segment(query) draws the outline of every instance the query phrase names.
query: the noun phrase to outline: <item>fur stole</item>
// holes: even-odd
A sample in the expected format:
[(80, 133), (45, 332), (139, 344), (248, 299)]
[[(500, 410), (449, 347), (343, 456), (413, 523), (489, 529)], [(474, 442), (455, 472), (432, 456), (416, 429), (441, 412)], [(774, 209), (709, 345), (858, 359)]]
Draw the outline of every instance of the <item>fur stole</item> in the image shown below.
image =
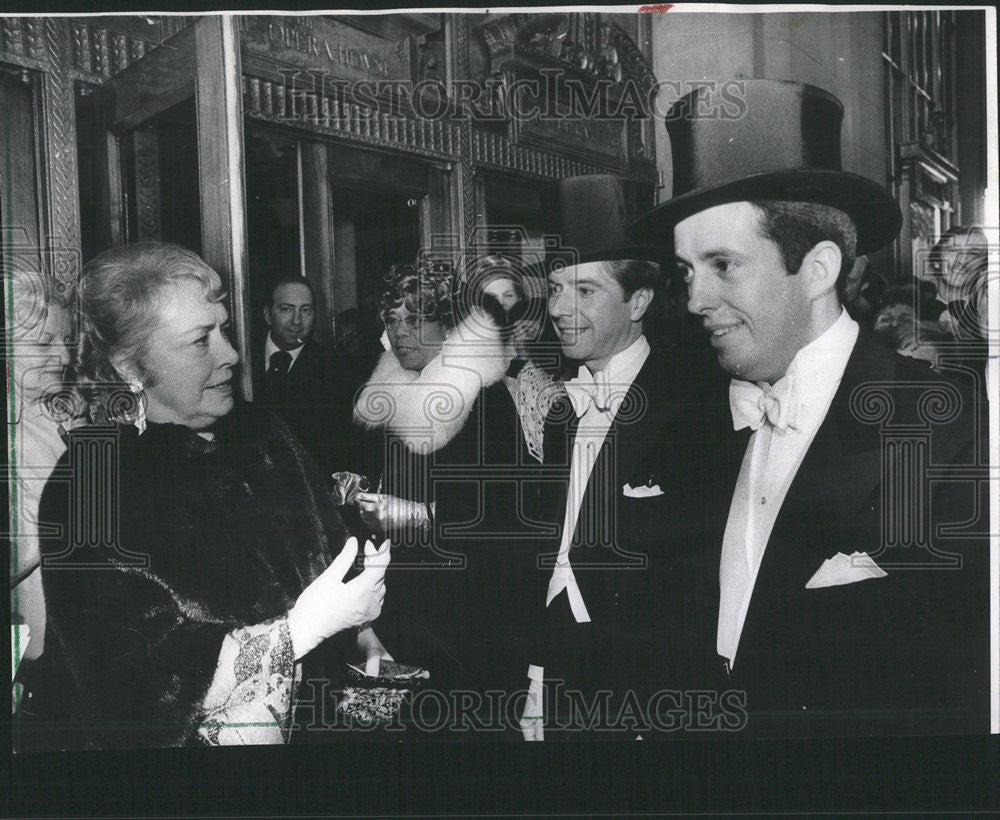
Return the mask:
[(403, 369), (391, 349), (384, 352), (370, 378), (359, 394), (354, 411), (354, 420), (367, 430), (382, 428), (399, 437), (411, 451), (420, 453), (435, 452), (452, 440), (463, 427), (481, 390), (499, 381), (506, 372), (510, 357), (501, 341), (498, 327), (483, 311), (475, 311), (452, 331), (439, 354), (419, 372)]

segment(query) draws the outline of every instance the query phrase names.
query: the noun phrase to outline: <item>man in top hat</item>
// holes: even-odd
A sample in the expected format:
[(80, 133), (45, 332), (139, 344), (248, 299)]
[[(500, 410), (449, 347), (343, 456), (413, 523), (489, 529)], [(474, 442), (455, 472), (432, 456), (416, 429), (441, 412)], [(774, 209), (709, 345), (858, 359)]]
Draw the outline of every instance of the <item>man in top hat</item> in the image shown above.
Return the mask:
[(884, 346), (851, 319), (842, 304), (842, 285), (856, 254), (872, 252), (893, 240), (902, 222), (897, 204), (880, 185), (840, 169), (841, 105), (835, 97), (810, 85), (750, 79), (744, 85), (746, 113), (740, 120), (702, 119), (704, 89), (681, 99), (667, 117), (674, 167), (674, 197), (643, 216), (634, 226), (638, 235), (671, 244), (689, 290), (689, 310), (701, 318), (722, 367), (730, 376), (731, 426), (744, 436), (734, 455), (725, 497), (730, 501), (717, 526), (719, 600), (713, 640), (726, 688), (746, 691), (750, 733), (787, 735), (986, 731), (988, 724), (988, 559), (985, 524), (986, 470), (984, 409), (971, 391)]
[(711, 608), (711, 567), (704, 564), (709, 551), (697, 547), (703, 531), (697, 500), (705, 465), (703, 431), (710, 415), (698, 399), (703, 373), (661, 349), (652, 350), (643, 332), (643, 320), (663, 286), (659, 248), (637, 244), (627, 237), (626, 188), (615, 176), (595, 175), (561, 180), (557, 189), (565, 250), (548, 258), (548, 312), (575, 375), (565, 385), (568, 397), (554, 404), (547, 417), (544, 435), (544, 468), (552, 487), (547, 516), (557, 535), (539, 550), (537, 588), (527, 604), (534, 609), (536, 644), (530, 652), (529, 699), (521, 726), (527, 739), (542, 739), (546, 731), (584, 732), (611, 738), (633, 738), (644, 733), (688, 728), (676, 716), (685, 694), (703, 679)]

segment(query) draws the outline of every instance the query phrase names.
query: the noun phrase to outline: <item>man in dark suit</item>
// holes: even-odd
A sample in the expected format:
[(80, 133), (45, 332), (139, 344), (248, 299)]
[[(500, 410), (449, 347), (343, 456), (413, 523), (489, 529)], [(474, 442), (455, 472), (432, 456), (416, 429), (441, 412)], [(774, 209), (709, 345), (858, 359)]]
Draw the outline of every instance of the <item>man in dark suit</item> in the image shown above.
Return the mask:
[(894, 239), (902, 220), (897, 204), (880, 185), (840, 169), (839, 126), (843, 111), (837, 98), (808, 85), (751, 79), (744, 84), (746, 113), (740, 120), (700, 119), (695, 112), (706, 110), (705, 89), (681, 100), (667, 118), (674, 156), (674, 197), (638, 220), (639, 235), (672, 238), (678, 266), (689, 288), (689, 310), (700, 317), (730, 383), (732, 426), (744, 436), (728, 471), (728, 514), (718, 521), (719, 602), (714, 643), (725, 688), (746, 692), (750, 733), (765, 735), (870, 734), (987, 731), (989, 723), (989, 568), (986, 534), (988, 481), (985, 407), (972, 390), (888, 349), (855, 323), (842, 306), (843, 283), (857, 253), (872, 252)]
[(315, 294), (307, 279), (296, 276), (281, 278), (272, 288), (270, 302), (263, 312), (269, 331), (265, 340), (261, 365), (255, 374), (254, 383), (261, 401), (284, 419), (294, 434), (325, 473), (336, 469), (334, 452), (339, 433), (331, 412), (336, 390), (329, 358), (323, 348), (312, 337), (315, 319)]
[(565, 356), (577, 364), (575, 377), (566, 382), (568, 398), (555, 404), (547, 417), (544, 440), (544, 474), (549, 488), (548, 517), (558, 534), (539, 551), (537, 587), (528, 603), (538, 612), (522, 729), (529, 740), (564, 731), (573, 736), (620, 738), (692, 728), (682, 716), (690, 692), (704, 682), (710, 654), (704, 650), (714, 601), (709, 549), (699, 547), (704, 525), (697, 504), (706, 468), (704, 427), (712, 409), (697, 399), (707, 381), (674, 350), (651, 349), (643, 332), (643, 319), (663, 286), (659, 249), (633, 244), (625, 235), (624, 189), (616, 177), (597, 175), (559, 181), (563, 242), (574, 250), (548, 263), (548, 310)]

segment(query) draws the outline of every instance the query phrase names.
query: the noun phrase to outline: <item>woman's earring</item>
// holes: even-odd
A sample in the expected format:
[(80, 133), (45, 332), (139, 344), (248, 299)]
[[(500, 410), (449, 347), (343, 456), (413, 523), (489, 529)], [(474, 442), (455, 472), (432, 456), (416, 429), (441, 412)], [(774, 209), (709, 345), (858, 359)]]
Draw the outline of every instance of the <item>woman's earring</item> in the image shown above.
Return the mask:
[(137, 379), (131, 379), (128, 384), (130, 391), (134, 394), (136, 403), (136, 410), (135, 417), (133, 422), (140, 435), (146, 430), (147, 422), (143, 394), (144, 387), (141, 381)]

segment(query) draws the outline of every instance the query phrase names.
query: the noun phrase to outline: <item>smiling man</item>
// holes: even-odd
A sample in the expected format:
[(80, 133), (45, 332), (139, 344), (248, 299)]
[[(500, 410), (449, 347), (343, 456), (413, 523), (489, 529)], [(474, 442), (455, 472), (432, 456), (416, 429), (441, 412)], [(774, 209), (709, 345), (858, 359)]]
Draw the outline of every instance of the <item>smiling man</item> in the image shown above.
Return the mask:
[[(746, 692), (750, 733), (771, 735), (856, 734), (985, 731), (988, 725), (988, 565), (980, 484), (930, 480), (931, 464), (943, 479), (951, 471), (974, 475), (985, 457), (983, 409), (969, 390), (890, 350), (852, 320), (842, 305), (843, 286), (857, 254), (877, 250), (894, 239), (902, 222), (898, 205), (880, 185), (841, 170), (839, 135), (843, 110), (837, 98), (809, 85), (766, 80), (744, 82), (746, 115), (739, 120), (703, 120), (705, 88), (679, 100), (666, 119), (674, 160), (674, 196), (637, 221), (637, 233), (673, 246), (679, 271), (688, 287), (688, 309), (701, 319), (722, 369), (730, 375), (731, 426), (744, 436), (719, 484), (727, 489), (728, 511), (717, 520), (718, 605), (714, 639), (722, 687)], [(964, 527), (960, 538), (941, 538), (947, 524)]]
[(659, 248), (638, 245), (625, 235), (626, 189), (620, 179), (596, 174), (558, 182), (563, 241), (572, 250), (554, 254), (548, 265), (548, 313), (576, 375), (566, 383), (568, 398), (553, 405), (545, 425), (544, 466), (552, 487), (546, 513), (559, 534), (540, 550), (536, 607), (538, 643), (530, 649), (529, 696), (521, 727), (528, 740), (543, 739), (545, 730), (624, 739), (651, 732), (685, 729), (684, 721), (663, 716), (702, 680), (711, 596), (703, 580), (711, 574), (696, 566), (708, 551), (696, 547), (702, 531), (697, 499), (705, 462), (700, 456), (706, 415), (691, 376), (701, 376), (674, 351), (652, 350), (643, 332), (643, 320), (663, 285)]

